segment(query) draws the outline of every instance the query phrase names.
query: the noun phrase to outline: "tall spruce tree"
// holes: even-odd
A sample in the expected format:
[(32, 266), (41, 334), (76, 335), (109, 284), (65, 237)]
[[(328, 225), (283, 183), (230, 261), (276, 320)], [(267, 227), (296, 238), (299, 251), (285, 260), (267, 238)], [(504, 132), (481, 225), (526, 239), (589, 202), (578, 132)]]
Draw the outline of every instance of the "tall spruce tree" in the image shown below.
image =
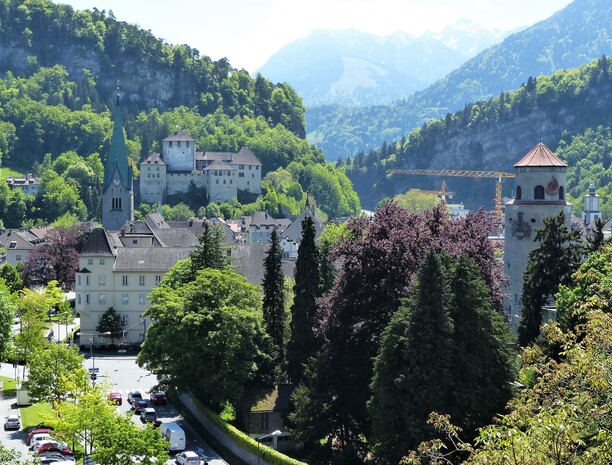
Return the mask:
[(316, 311), (316, 300), (321, 294), (321, 287), (319, 251), (315, 242), (315, 236), (316, 232), (312, 218), (308, 215), (302, 222), (302, 231), (296, 264), (296, 268), (293, 304), (291, 308), (291, 334), (287, 350), (287, 358), (288, 364), (287, 369), (290, 379), (296, 384), (300, 382), (304, 374), (304, 367), (309, 358), (314, 355), (318, 347), (314, 331), (314, 327)]
[(211, 224), (207, 220), (204, 226), (204, 230), (199, 239), (199, 244), (195, 250), (190, 254), (191, 262), (191, 274), (193, 278), (198, 270), (207, 268), (222, 269), (229, 265), (229, 259), (227, 255), (227, 251), (228, 247), (224, 244), (224, 234), (220, 226)]
[(572, 278), (572, 274), (578, 269), (584, 252), (584, 248), (581, 243), (581, 235), (579, 230), (572, 231), (565, 225), (565, 214), (562, 212), (555, 216), (544, 219), (544, 227), (537, 231), (535, 241), (539, 243), (538, 247), (529, 253), (529, 261), (524, 274), (524, 281), (522, 297), (522, 310), (520, 324), (518, 331), (518, 341), (521, 346), (526, 346), (536, 339), (539, 335), (542, 322), (542, 308), (556, 293), (561, 285), (570, 285)]
[(454, 268), (450, 282), (452, 296), (451, 311), (454, 327), (453, 339), (454, 357), (452, 368), (452, 377), (454, 385), (451, 409), (446, 413), (450, 413), (454, 424), (461, 427), (468, 436), (472, 436), (478, 428), (490, 423), (496, 414), (501, 414), (512, 394), (511, 383), (515, 378), (514, 362), (516, 355), (511, 347), (514, 337), (500, 312), (494, 311), (489, 289), (474, 261), (465, 255), (461, 255)]
[(263, 299), (263, 305), (262, 309), (267, 332), (271, 338), (276, 354), (276, 366), (284, 370), (285, 360), (285, 320), (284, 275), (282, 269), (282, 251), (279, 236), (275, 229), (271, 236), (270, 246), (267, 252), (264, 260)]
[(447, 274), (448, 256), (437, 253), (432, 249), (426, 257), (418, 274), (418, 279), (409, 296), (392, 317), (383, 333), (379, 352), (374, 361), (374, 373), (371, 385), (372, 395), (368, 407), (372, 423), (372, 431), (376, 455), (386, 463), (397, 464), (408, 449), (415, 447), (432, 433), (431, 426), (427, 425), (427, 419), (431, 411), (448, 412), (450, 408), (453, 383), (451, 375), (451, 366), (453, 359), (453, 325), (449, 312), (451, 297)]

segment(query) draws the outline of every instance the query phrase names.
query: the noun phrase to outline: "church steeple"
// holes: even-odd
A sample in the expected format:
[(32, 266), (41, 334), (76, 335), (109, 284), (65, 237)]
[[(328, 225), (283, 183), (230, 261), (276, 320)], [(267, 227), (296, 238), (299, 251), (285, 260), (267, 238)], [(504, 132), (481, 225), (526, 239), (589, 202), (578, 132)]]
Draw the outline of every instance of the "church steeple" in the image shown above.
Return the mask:
[(127, 222), (133, 220), (133, 183), (131, 167), (129, 166), (120, 110), (119, 88), (117, 85), (117, 91), (114, 112), (114, 123), (110, 149), (105, 165), (102, 204), (102, 224), (105, 229), (118, 230)]
[(113, 117), (114, 123), (113, 132), (111, 142), (110, 150), (105, 167), (103, 189), (106, 190), (112, 181), (115, 171), (118, 171), (124, 186), (131, 190), (132, 184), (132, 176), (131, 169), (128, 162), (127, 151), (123, 131), (120, 103), (119, 88), (117, 85), (116, 98)]

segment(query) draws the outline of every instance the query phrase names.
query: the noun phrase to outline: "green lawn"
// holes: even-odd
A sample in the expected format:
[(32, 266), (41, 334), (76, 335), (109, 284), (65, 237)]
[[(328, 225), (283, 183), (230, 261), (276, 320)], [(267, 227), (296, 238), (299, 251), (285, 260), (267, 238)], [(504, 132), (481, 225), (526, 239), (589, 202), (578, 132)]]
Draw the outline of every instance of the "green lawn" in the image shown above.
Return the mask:
[(21, 172), (16, 170), (12, 168), (2, 167), (4, 168), (0, 168), (0, 179), (4, 179), (7, 177), (24, 177), (25, 172)]
[[(43, 402), (27, 406), (19, 407), (22, 424), (22, 428), (28, 428), (26, 427), (37, 425), (46, 421), (49, 417), (53, 417), (55, 413), (48, 402)], [(16, 383), (15, 379), (8, 377), (0, 376), (3, 383), (3, 393), (4, 397), (16, 397)]]

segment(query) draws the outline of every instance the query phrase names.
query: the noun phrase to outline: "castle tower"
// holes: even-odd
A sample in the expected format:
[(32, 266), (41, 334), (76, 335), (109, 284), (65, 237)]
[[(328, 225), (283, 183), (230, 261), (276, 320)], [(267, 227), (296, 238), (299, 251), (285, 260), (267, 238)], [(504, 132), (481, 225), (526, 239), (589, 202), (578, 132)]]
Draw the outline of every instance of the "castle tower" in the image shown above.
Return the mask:
[(134, 208), (132, 171), (128, 163), (127, 151), (123, 131), (119, 100), (119, 89), (117, 89), (116, 105), (114, 111), (114, 124), (110, 150), (105, 166), (103, 186), (102, 205), (102, 226), (108, 230), (118, 230), (128, 221), (132, 221)]
[(168, 168), (168, 171), (190, 173), (195, 170), (196, 147), (195, 140), (189, 134), (182, 130), (179, 130), (162, 140), (162, 157)]
[(583, 201), (583, 213), (582, 217), (584, 225), (587, 230), (594, 228), (594, 224), (597, 219), (601, 218), (600, 196), (596, 194), (596, 187), (594, 183), (591, 183), (589, 187), (589, 191), (588, 195), (585, 195)]
[(515, 189), (515, 197), (505, 204), (504, 268), (509, 281), (507, 285), (505, 310), (514, 329), (518, 328), (522, 309), (521, 298), (523, 286), (523, 275), (528, 263), (529, 252), (539, 245), (535, 240), (536, 230), (543, 228), (545, 218), (556, 216), (563, 210), (569, 229), (571, 220), (571, 204), (565, 200), (567, 166), (541, 142), (513, 166), (516, 168)]

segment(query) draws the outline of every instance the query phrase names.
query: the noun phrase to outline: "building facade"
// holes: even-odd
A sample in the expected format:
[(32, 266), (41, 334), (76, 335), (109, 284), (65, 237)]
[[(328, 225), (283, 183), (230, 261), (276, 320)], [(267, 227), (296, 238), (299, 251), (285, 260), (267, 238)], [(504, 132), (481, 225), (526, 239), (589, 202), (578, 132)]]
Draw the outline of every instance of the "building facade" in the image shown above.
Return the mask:
[(522, 310), (521, 298), (523, 286), (523, 275), (528, 263), (529, 252), (539, 245), (534, 241), (537, 230), (543, 228), (545, 218), (552, 217), (564, 211), (568, 229), (571, 221), (571, 205), (565, 198), (567, 165), (563, 162), (541, 142), (513, 166), (516, 170), (515, 187), (515, 197), (505, 204), (504, 268), (508, 279), (505, 310), (513, 328), (518, 329)]
[(238, 153), (226, 152), (197, 152), (195, 140), (184, 131), (177, 131), (162, 141), (162, 154), (154, 153), (141, 162), (140, 191), (141, 199), (148, 203), (161, 202), (169, 195), (187, 192), (190, 186), (206, 189), (210, 202), (222, 202), (237, 198), (240, 191), (256, 194), (261, 194), (261, 178), (262, 164), (249, 148), (243, 147)]

